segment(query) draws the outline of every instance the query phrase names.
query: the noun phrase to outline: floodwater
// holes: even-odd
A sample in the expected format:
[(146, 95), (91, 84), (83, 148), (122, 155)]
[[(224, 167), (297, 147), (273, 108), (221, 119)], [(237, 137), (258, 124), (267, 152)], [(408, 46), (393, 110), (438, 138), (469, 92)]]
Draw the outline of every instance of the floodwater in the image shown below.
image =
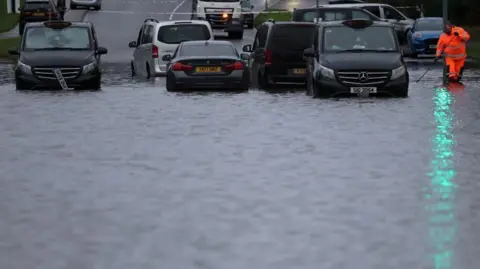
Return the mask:
[[(104, 90), (97, 92), (15, 92), (11, 72), (3, 65), (0, 77), (0, 268), (97, 269), (228, 269), (406, 269), (477, 269), (480, 261), (479, 205), (480, 89), (476, 82), (466, 80), (465, 89), (439, 89), (440, 69), (431, 70), (420, 84), (413, 81), (423, 73), (422, 67), (411, 70), (410, 98), (404, 99), (357, 98), (334, 100), (312, 99), (300, 91), (272, 94), (253, 89), (245, 94), (211, 93), (172, 94), (166, 92), (162, 77), (153, 81), (131, 80), (128, 63), (104, 63)], [(473, 77), (478, 73), (470, 72), (465, 77)]]

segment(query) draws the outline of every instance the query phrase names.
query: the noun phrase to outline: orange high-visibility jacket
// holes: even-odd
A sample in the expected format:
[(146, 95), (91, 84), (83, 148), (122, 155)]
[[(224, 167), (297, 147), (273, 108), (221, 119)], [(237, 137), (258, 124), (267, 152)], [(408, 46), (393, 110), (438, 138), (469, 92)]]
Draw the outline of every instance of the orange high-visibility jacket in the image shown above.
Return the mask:
[[(447, 57), (455, 59), (465, 59), (467, 55), (466, 54), (466, 42), (469, 41), (470, 37), (469, 33), (462, 28), (458, 27), (452, 27), (451, 36), (444, 33), (441, 34), (437, 44), (436, 53), (436, 57), (440, 57), (442, 53)], [(454, 36), (454, 32), (458, 32), (460, 36)]]

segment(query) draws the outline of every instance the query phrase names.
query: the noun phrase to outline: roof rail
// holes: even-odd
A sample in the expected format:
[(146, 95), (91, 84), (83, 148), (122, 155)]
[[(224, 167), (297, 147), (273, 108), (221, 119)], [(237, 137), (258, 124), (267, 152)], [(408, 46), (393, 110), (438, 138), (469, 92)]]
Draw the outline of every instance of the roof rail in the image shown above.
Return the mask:
[(148, 18), (143, 22), (145, 23), (149, 21), (152, 21), (158, 23), (159, 21), (153, 18)]

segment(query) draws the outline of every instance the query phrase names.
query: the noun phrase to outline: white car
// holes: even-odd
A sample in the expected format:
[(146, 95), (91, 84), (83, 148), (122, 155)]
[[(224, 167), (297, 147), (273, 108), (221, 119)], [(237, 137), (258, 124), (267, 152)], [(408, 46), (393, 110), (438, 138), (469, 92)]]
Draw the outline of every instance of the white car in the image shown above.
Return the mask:
[(197, 20), (190, 20), (168, 21), (160, 22), (154, 19), (146, 19), (139, 32), (137, 40), (129, 42), (129, 47), (134, 49), (131, 65), (132, 76), (138, 75), (149, 78), (156, 76), (162, 76), (166, 74), (167, 66), (167, 62), (162, 61), (162, 56), (168, 54), (173, 55), (180, 43), (184, 41), (207, 40), (214, 40), (212, 28), (207, 21)]

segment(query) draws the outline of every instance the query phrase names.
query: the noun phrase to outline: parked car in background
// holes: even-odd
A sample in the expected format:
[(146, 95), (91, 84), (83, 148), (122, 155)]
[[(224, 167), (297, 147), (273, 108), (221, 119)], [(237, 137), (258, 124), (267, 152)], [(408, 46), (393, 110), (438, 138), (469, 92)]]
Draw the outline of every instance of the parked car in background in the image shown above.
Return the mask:
[(40, 22), (54, 20), (63, 20), (63, 14), (57, 8), (53, 0), (25, 0), (23, 6), (18, 9), (20, 13), (19, 24), (19, 34), (23, 36), (24, 29), (26, 24), (30, 22)]
[(438, 40), (443, 30), (443, 18), (439, 17), (424, 17), (416, 20), (412, 28), (408, 31), (407, 36), (408, 44), (412, 54), (410, 55), (413, 57), (418, 57), (418, 55), (424, 55), (435, 54)]
[(330, 7), (356, 7), (364, 9), (370, 12), (378, 17), (383, 20), (392, 23), (395, 28), (400, 44), (406, 44), (407, 40), (406, 36), (408, 31), (413, 25), (415, 21), (405, 15), (393, 6), (387, 4), (375, 3), (366, 3), (362, 4), (346, 4), (330, 5)]
[(78, 7), (82, 8), (98, 10), (101, 10), (102, 0), (70, 0), (70, 9), (73, 10), (80, 8)]

